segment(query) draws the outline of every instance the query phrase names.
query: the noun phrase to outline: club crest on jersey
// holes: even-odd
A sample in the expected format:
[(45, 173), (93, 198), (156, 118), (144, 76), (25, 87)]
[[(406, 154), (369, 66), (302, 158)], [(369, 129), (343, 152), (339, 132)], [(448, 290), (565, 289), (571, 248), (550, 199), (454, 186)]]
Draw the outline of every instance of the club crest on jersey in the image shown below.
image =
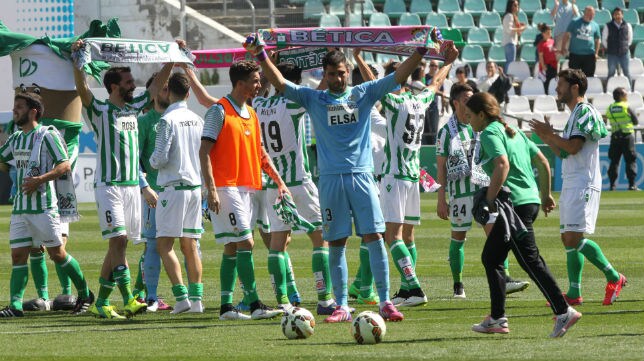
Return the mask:
[(162, 200), (161, 203), (163, 207), (166, 207), (167, 203), (167, 200)]

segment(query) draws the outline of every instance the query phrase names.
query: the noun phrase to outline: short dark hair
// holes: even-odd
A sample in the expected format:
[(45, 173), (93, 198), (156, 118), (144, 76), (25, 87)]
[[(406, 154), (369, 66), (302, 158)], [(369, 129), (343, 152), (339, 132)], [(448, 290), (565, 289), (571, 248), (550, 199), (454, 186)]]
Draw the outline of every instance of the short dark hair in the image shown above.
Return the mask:
[(454, 112), (455, 108), (455, 107), (453, 102), (462, 94), (467, 92), (471, 92), (474, 93), (474, 89), (469, 85), (468, 84), (464, 84), (456, 83), (457, 84), (453, 84), (450, 90), (450, 97), (449, 102), (451, 107)]
[(108, 94), (111, 94), (111, 85), (114, 84), (118, 85), (122, 78), (121, 73), (131, 73), (130, 67), (110, 67), (106, 72), (103, 78), (103, 82)]
[(563, 79), (571, 86), (578, 85), (579, 89), (579, 96), (584, 96), (588, 86), (587, 78), (583, 71), (579, 69), (573, 69), (569, 68), (563, 70), (559, 72), (558, 77)]
[(281, 62), (276, 66), (279, 71), (285, 79), (297, 84), (301, 83), (302, 79), (302, 69), (294, 64), (286, 62)]
[(545, 23), (539, 23), (537, 27), (540, 32), (543, 33), (551, 29), (549, 25)]
[(628, 94), (627, 94), (626, 90), (622, 87), (618, 87), (613, 90), (613, 98), (615, 102), (618, 102), (626, 99)]
[(615, 14), (617, 12), (623, 12), (623, 10), (619, 7), (615, 7), (611, 13), (611, 15)]
[(173, 73), (170, 77), (168, 81), (168, 89), (171, 93), (180, 97), (181, 98), (185, 98), (189, 91), (190, 87), (190, 81), (187, 75), (183, 73)]
[(260, 68), (258, 64), (254, 61), (246, 60), (236, 61), (229, 69), (229, 74), (230, 80), (234, 89), (238, 81), (244, 81), (248, 79), (253, 72), (259, 72)]
[(343, 63), (346, 64), (347, 60), (343, 52), (339, 50), (332, 50), (325, 55), (322, 61), (323, 70), (326, 70), (327, 65), (328, 66), (338, 66)]
[(39, 94), (31, 92), (23, 92), (21, 93), (17, 93), (14, 98), (14, 101), (19, 99), (23, 99), (26, 103), (29, 109), (36, 109), (36, 119), (39, 120), (44, 112), (44, 107), (41, 96)]
[(411, 75), (411, 79), (414, 80), (422, 80), (421, 78), (421, 74), (425, 69), (427, 65), (425, 61), (423, 60), (421, 60), (420, 64), (414, 69)]
[[(357, 67), (352, 70), (352, 85), (355, 86), (361, 84), (365, 81), (363, 78), (361, 73), (359, 67)], [(368, 66), (373, 75), (377, 78), (379, 74), (377, 70), (373, 65), (369, 64), (368, 65)]]

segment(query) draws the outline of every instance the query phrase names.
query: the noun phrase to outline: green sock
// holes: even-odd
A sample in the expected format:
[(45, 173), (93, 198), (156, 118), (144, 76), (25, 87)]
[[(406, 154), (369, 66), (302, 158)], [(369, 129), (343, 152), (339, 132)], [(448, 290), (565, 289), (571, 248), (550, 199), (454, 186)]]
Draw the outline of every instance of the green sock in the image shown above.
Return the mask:
[(30, 254), (30, 263), (33, 281), (39, 298), (47, 300), (49, 299), (48, 288), (48, 270), (46, 264), (45, 255), (42, 251), (37, 254)]
[(115, 267), (113, 271), (113, 277), (118, 286), (119, 290), (121, 293), (124, 304), (127, 305), (133, 297), (132, 292), (130, 286), (131, 279), (130, 275), (130, 271), (128, 267), (124, 265), (120, 265)]
[(286, 264), (284, 252), (269, 250), (268, 259), (268, 269), (278, 305), (279, 304), (285, 304), (290, 302), (287, 295)]
[(600, 247), (593, 241), (584, 237), (581, 241), (576, 250), (581, 253), (596, 267), (602, 271), (605, 275), (608, 281), (615, 282), (619, 280), (619, 273), (615, 270), (613, 268), (609, 261), (605, 257)]
[[(314, 247), (312, 254), (312, 268), (318, 301), (326, 301), (333, 298), (332, 291), (332, 287), (329, 268), (329, 247)], [(354, 284), (357, 282), (359, 287), (359, 277), (360, 273), (357, 274)]]
[(503, 264), (504, 271), (506, 278), (508, 278), (510, 277), (509, 264), (509, 257), (506, 257)]
[(58, 279), (61, 286), (61, 294), (66, 295), (71, 295), (72, 293), (72, 282), (70, 278), (67, 274), (68, 273), (64, 272), (59, 264), (55, 264), (55, 267)]
[(145, 299), (145, 290), (144, 292), (145, 286), (143, 280), (144, 258), (145, 252), (144, 252), (139, 259), (137, 273), (137, 275), (135, 283), (134, 288), (132, 291), (133, 296), (135, 297), (139, 297), (143, 299)]
[(401, 289), (406, 290), (419, 288), (420, 285), (414, 271), (410, 255), (408, 249), (405, 245), (403, 240), (395, 240), (390, 247), (390, 252), (395, 265), (399, 272), (401, 279)]
[(236, 260), (236, 256), (229, 256), (224, 254), (222, 257), (222, 260), (220, 268), (220, 283), (221, 287), (220, 298), (222, 305), (227, 304), (233, 304), (233, 293), (237, 276)]
[(464, 266), (464, 248), (465, 240), (459, 240), (451, 239), (449, 250), (449, 257), (450, 267), (454, 283), (462, 282), (462, 274)]
[(284, 253), (284, 259), (286, 275), (287, 294), (290, 295), (297, 294), (299, 293), (297, 289), (294, 273), (291, 260), (290, 261), (290, 256), (286, 250)]
[(109, 299), (111, 293), (116, 285), (116, 283), (112, 281), (103, 279), (105, 278), (99, 277), (99, 289), (97, 298), (96, 302), (96, 306), (106, 306), (110, 304)]
[(188, 292), (189, 298), (191, 302), (202, 301), (203, 297), (203, 283), (189, 283), (188, 290)]
[(27, 264), (22, 265), (13, 265), (10, 280), (10, 307), (19, 310), (23, 310), (22, 303), (24, 294), (28, 280), (29, 268)]
[(579, 252), (573, 247), (565, 247), (567, 262), (567, 270), (569, 282), (569, 287), (568, 291), (566, 295), (571, 298), (577, 298), (581, 296), (581, 287), (582, 275), (584, 264), (584, 255)]
[(79, 297), (84, 298), (89, 297), (89, 290), (84, 276), (79, 264), (76, 259), (69, 254), (68, 253), (66, 258), (61, 264), (57, 264), (61, 269), (71, 280), (76, 288), (78, 292)]
[(414, 240), (410, 243), (406, 244), (406, 246), (411, 257), (412, 265), (415, 271), (416, 266), (417, 256), (417, 251)]
[(254, 272), (254, 264), (252, 250), (237, 250), (237, 269), (239, 277), (245, 287), (244, 292), (248, 304), (251, 304), (259, 299), (256, 290), (256, 286)]
[(360, 259), (361, 283), (360, 291), (360, 295), (364, 298), (370, 297), (373, 292), (373, 284), (374, 278), (371, 269), (369, 251), (365, 243), (361, 242), (359, 255)]
[(188, 289), (182, 284), (177, 284), (172, 286), (172, 291), (176, 301), (179, 302), (184, 300), (188, 298)]

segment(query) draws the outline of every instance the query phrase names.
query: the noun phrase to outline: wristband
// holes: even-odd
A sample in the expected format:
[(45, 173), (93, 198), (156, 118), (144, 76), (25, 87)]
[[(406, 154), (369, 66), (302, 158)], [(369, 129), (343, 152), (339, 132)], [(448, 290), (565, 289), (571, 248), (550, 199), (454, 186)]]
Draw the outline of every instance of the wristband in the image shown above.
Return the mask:
[(428, 52), (428, 48), (424, 47), (417, 47), (416, 50), (421, 56), (423, 56)]
[(266, 60), (268, 56), (265, 50), (261, 50), (263, 51), (256, 55), (257, 58), (259, 62)]

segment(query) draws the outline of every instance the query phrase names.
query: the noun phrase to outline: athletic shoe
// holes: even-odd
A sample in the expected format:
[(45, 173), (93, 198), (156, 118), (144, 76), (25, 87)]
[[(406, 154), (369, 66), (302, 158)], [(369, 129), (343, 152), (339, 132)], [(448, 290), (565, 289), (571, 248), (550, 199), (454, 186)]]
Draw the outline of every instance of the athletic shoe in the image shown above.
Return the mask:
[(409, 296), (409, 291), (407, 290), (400, 289), (399, 291), (394, 294), (391, 300), (391, 302), (395, 305), (401, 305)]
[(241, 311), (246, 311), (244, 312), (250, 311), (250, 306), (246, 305), (243, 301), (240, 301), (235, 308)]
[(1, 310), (0, 311), (0, 318), (20, 317), (24, 317), (24, 312), (21, 310), (16, 309), (9, 306), (8, 306)]
[(289, 294), (288, 298), (290, 302), (293, 306), (298, 306), (300, 305), (302, 301), (299, 293), (295, 293), (290, 295)]
[(52, 311), (58, 311), (62, 310), (67, 311), (72, 311), (75, 306), (77, 301), (77, 297), (72, 295), (60, 294), (53, 299), (52, 306)]
[(165, 303), (163, 299), (162, 298), (158, 298), (157, 300), (158, 304), (158, 311), (169, 311), (173, 310), (173, 307)]
[(616, 300), (619, 296), (623, 287), (627, 285), (627, 280), (623, 274), (619, 274), (619, 280), (615, 282), (608, 282), (605, 289), (605, 297), (603, 301), (603, 305), (612, 305)]
[(583, 303), (583, 299), (581, 296), (576, 298), (571, 298), (564, 294), (563, 296), (567, 303), (571, 306), (582, 305)]
[(43, 298), (36, 298), (23, 302), (22, 307), (23, 305), (23, 311), (51, 311), (53, 308), (53, 303), (51, 300), (47, 300)]
[(352, 317), (351, 312), (349, 312), (344, 308), (341, 306), (336, 306), (336, 307), (332, 314), (328, 317), (324, 319), (325, 324), (326, 323), (333, 323), (348, 322), (352, 321)]
[(190, 308), (188, 312), (193, 313), (203, 313), (205, 309), (201, 300), (197, 301), (192, 302)]
[(348, 294), (349, 297), (356, 299), (358, 298), (360, 294), (360, 290), (359, 287), (356, 286), (355, 283), (352, 283), (349, 289)]
[(127, 318), (130, 318), (145, 311), (147, 309), (147, 305), (148, 304), (139, 302), (135, 299), (133, 298), (129, 300), (128, 304), (124, 306), (123, 310)]
[(453, 288), (453, 297), (459, 299), (465, 299), (466, 297), (464, 290), (464, 287), (462, 282), (455, 282)]
[(283, 310), (285, 314), (286, 313), (290, 313), (291, 311), (295, 306), (289, 303), (285, 303), (287, 304), (278, 304), (277, 308)]
[(550, 335), (550, 337), (563, 337), (568, 330), (582, 317), (582, 314), (578, 312), (572, 307), (568, 307), (567, 312), (563, 314), (554, 317), (555, 323), (553, 331)]
[(221, 306), (219, 320), (250, 320), (251, 316), (242, 313), (236, 308), (231, 305), (233, 304), (225, 304)]
[(169, 313), (172, 314), (178, 314), (189, 311), (191, 307), (191, 302), (186, 298), (185, 300), (179, 301), (174, 305), (174, 309)]
[(317, 308), (317, 314), (320, 315), (332, 315), (336, 309), (337, 308), (337, 304), (335, 302), (328, 306), (324, 306), (318, 303)]
[(265, 305), (260, 301), (256, 301), (256, 304), (254, 303), (252, 308), (254, 308), (251, 313), (251, 317), (253, 320), (264, 319), (270, 319), (275, 317), (280, 316), (285, 312), (280, 309), (274, 309)]
[(145, 299), (139, 296), (140, 297), (136, 297), (136, 301), (140, 303), (146, 303)]
[(89, 291), (89, 295), (85, 298), (77, 297), (77, 300), (73, 310), (71, 312), (72, 315), (78, 315), (86, 312), (89, 308), (94, 302), (95, 298), (93, 292)]
[(384, 307), (380, 308), (379, 313), (383, 318), (386, 321), (398, 322), (404, 320), (404, 315), (396, 309), (392, 302), (388, 301), (386, 301)]
[(423, 305), (427, 303), (428, 301), (426, 296), (422, 290), (423, 289), (417, 288), (409, 290), (409, 295), (407, 298), (400, 306), (409, 307), (411, 307)]
[(147, 307), (146, 312), (157, 312), (159, 307), (159, 302), (156, 300), (151, 300), (147, 301)]
[(506, 334), (510, 332), (508, 325), (508, 321), (506, 317), (502, 317), (498, 319), (494, 319), (490, 316), (487, 316), (481, 323), (472, 325), (472, 330), (480, 333), (497, 333)]
[(103, 306), (96, 306), (96, 304), (93, 304), (89, 309), (90, 313), (94, 314), (95, 316), (99, 318), (110, 319), (125, 319), (125, 317), (118, 314), (111, 305)]
[(359, 304), (374, 305), (379, 304), (380, 300), (378, 296), (375, 292), (371, 292), (371, 293), (368, 297), (364, 297), (360, 294), (357, 298), (357, 303)]
[(511, 280), (506, 281), (506, 295), (514, 293), (523, 291), (529, 287), (530, 286), (530, 282), (510, 279)]

